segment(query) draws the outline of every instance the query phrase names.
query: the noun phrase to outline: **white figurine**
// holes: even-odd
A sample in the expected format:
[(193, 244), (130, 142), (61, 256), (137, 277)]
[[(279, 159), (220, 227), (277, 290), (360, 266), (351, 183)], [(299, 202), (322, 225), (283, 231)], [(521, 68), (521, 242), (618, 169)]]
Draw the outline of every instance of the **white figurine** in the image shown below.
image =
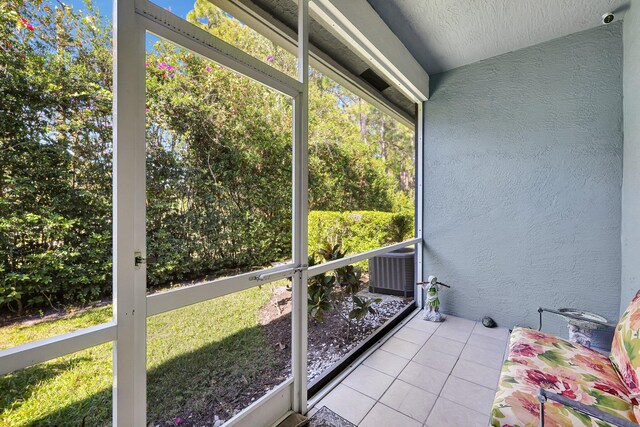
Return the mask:
[(449, 287), (449, 286), (437, 281), (437, 277), (433, 276), (429, 276), (427, 281), (418, 283), (422, 288), (426, 290), (426, 298), (423, 319), (426, 320), (436, 322), (443, 322), (447, 317), (440, 313), (439, 308), (440, 303), (438, 295), (441, 286)]

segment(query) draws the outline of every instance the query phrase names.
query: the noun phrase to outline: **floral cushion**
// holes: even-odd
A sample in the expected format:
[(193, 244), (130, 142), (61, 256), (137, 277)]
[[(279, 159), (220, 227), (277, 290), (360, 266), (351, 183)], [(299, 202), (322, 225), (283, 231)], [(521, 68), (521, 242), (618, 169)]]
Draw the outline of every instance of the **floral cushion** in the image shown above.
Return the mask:
[(617, 370), (622, 380), (626, 385), (629, 391), (629, 394), (635, 397), (640, 397), (640, 383), (638, 379), (640, 375), (640, 290), (634, 298), (618, 322), (614, 335), (610, 357), (611, 361)]
[[(524, 328), (515, 328), (511, 336), (508, 359), (504, 363), (492, 411), (491, 426), (539, 426), (539, 402), (536, 396), (540, 387), (588, 405), (592, 405), (605, 412), (636, 422), (634, 411), (635, 400), (628, 397), (628, 392), (607, 357), (595, 351), (548, 334)], [(548, 401), (545, 405), (545, 425), (556, 426), (594, 426), (601, 427), (610, 425), (599, 420), (592, 419), (556, 402)]]

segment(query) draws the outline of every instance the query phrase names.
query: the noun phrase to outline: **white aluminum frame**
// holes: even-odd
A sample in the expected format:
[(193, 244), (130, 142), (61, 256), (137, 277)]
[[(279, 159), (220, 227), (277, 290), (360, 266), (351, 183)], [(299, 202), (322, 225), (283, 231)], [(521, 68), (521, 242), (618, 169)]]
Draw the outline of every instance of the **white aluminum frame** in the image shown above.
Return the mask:
[(293, 204), (293, 261), (298, 268), (293, 277), (292, 289), (292, 373), (294, 381), (293, 386), (292, 406), (294, 411), (304, 414), (307, 412), (307, 295), (308, 237), (307, 223), (308, 219), (308, 95), (309, 73), (308, 41), (309, 31), (308, 0), (298, 0), (298, 79), (302, 84), (302, 90), (294, 100), (294, 154), (293, 181), (294, 185)]
[(135, 3), (131, 1), (116, 0), (113, 9), (114, 30), (113, 35), (114, 55), (113, 62), (114, 78), (113, 117), (114, 140), (113, 169), (114, 182), (113, 191), (113, 231), (113, 297), (114, 317), (117, 327), (117, 338), (114, 345), (113, 360), (113, 424), (117, 426), (142, 426), (146, 424), (146, 267), (136, 267), (135, 258), (136, 254), (146, 257), (146, 185), (145, 84), (145, 29), (140, 18), (135, 12)]
[(419, 242), (419, 238), (414, 238), (405, 241), (364, 252), (313, 266), (308, 269), (308, 276), (311, 277), (361, 261), (366, 260), (385, 253), (401, 249)]
[[(424, 219), (424, 191), (423, 187), (424, 173), (423, 167), (424, 163), (424, 107), (424, 103), (420, 102), (416, 104), (417, 118), (414, 137), (415, 139), (415, 191), (414, 199), (415, 205), (414, 211), (415, 221), (415, 235), (417, 240), (415, 250), (415, 276), (416, 282), (422, 282), (424, 274), (423, 266), (424, 252), (424, 233), (423, 229)], [(423, 302), (423, 289), (416, 285), (414, 289), (414, 297), (417, 307), (422, 308)]]
[(143, 17), (143, 23), (145, 30), (226, 67), (293, 98), (297, 97), (303, 91), (301, 82), (256, 59), (243, 51), (229, 44), (149, 1), (139, 1), (142, 7), (136, 9), (136, 13)]
[(371, 5), (365, 0), (310, 0), (310, 9), (313, 17), (357, 54), (375, 70), (380, 73), (409, 99), (416, 103), (427, 101), (429, 94), (429, 75), (419, 64), (404, 45), (384, 22)]
[(292, 276), (295, 270), (295, 264), (288, 264), (286, 265), (219, 279), (212, 281), (174, 289), (164, 292), (152, 294), (147, 297), (147, 316), (153, 316), (165, 312), (170, 311), (246, 289)]
[(110, 322), (99, 325), (82, 329), (61, 335), (28, 343), (4, 350), (0, 351), (0, 375), (4, 375), (37, 364), (108, 342), (116, 340), (116, 326), (115, 322)]
[[(114, 342), (113, 373), (113, 425), (118, 426), (146, 426), (146, 325), (148, 317), (288, 277), (292, 277), (292, 378), (282, 383), (229, 421), (226, 425), (253, 425), (273, 421), (291, 409), (301, 413), (307, 413), (307, 281), (310, 277), (390, 251), (422, 243), (422, 139), (423, 129), (422, 104), (418, 104), (418, 121), (416, 139), (416, 238), (309, 268), (307, 264), (308, 252), (308, 128), (309, 0), (299, 0), (298, 65), (298, 80), (292, 78), (146, 0), (113, 0), (114, 82), (113, 121), (114, 125), (113, 184), (113, 286), (114, 316), (111, 322), (0, 351), (0, 375), (108, 342)], [(159, 36), (293, 98), (294, 105), (293, 154), (293, 261), (289, 264), (146, 296), (146, 265), (135, 266), (136, 255), (146, 258), (146, 220), (145, 51), (146, 31)], [(417, 250), (417, 278), (422, 275), (421, 250)]]

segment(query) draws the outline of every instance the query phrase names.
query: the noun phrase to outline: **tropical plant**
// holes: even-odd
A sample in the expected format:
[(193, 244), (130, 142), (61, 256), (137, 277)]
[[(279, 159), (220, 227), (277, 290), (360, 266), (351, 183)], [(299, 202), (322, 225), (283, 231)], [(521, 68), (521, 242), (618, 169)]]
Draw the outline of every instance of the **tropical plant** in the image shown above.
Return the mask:
[[(321, 322), (327, 312), (333, 310), (347, 323), (346, 337), (349, 338), (353, 321), (363, 321), (368, 314), (375, 315), (376, 311), (373, 305), (382, 301), (380, 298), (365, 298), (357, 295), (362, 285), (362, 269), (353, 265), (336, 268), (329, 276), (325, 273), (311, 277), (308, 282), (308, 310), (310, 315)], [(326, 243), (309, 257), (309, 266), (317, 265), (316, 254), (320, 255), (323, 260), (328, 262), (344, 258), (345, 253), (338, 244)], [(341, 305), (347, 303), (350, 309), (346, 315), (341, 311)]]
[[(308, 291), (308, 312), (311, 317), (321, 321), (324, 320), (325, 314), (333, 309), (333, 305), (331, 300), (333, 290), (335, 283), (335, 277), (332, 275), (327, 275), (326, 273), (322, 273), (309, 278), (307, 283)], [(318, 264), (314, 253), (308, 257), (308, 266), (311, 267)]]
[(373, 304), (381, 302), (383, 300), (380, 298), (363, 298), (353, 295), (352, 298), (353, 304), (352, 309), (349, 313), (349, 319), (355, 319), (361, 321), (369, 314), (376, 314)]

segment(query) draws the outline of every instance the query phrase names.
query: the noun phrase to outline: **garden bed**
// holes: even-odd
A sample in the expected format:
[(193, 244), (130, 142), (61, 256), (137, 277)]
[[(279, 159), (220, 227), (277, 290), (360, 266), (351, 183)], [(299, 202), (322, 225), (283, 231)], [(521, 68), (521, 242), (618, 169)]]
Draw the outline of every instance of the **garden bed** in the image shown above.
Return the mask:
[[(344, 356), (351, 350), (370, 335), (379, 327), (409, 304), (413, 299), (390, 296), (382, 296), (382, 301), (375, 306), (376, 314), (367, 316), (362, 322), (353, 322), (348, 335), (347, 331), (348, 327), (343, 317), (347, 317), (349, 310), (345, 299), (340, 305), (342, 317), (333, 311), (328, 312), (324, 319), (320, 321), (310, 318), (308, 324), (308, 377), (310, 382)], [(283, 286), (274, 289), (273, 295), (268, 304), (263, 307), (260, 320), (263, 325), (269, 342), (275, 343), (280, 350), (282, 358), (290, 369), (290, 360), (291, 324), (290, 320), (291, 304), (291, 292)]]

